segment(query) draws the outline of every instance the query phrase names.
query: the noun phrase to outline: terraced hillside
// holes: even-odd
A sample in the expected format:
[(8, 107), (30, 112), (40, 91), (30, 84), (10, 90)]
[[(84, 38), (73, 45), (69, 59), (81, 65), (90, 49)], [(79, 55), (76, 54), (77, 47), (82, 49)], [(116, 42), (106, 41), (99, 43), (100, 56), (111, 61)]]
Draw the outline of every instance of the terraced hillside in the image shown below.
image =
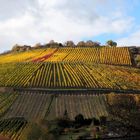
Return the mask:
[[(0, 135), (6, 136), (7, 140), (9, 137), (9, 139), (16, 140), (21, 140), (20, 137), (21, 134), (23, 130), (26, 126), (27, 125), (27, 121), (23, 118), (11, 118), (9, 119), (4, 119), (0, 120)], [(3, 140), (2, 138), (1, 140)]]
[(31, 61), (35, 59), (43, 56), (54, 51), (56, 49), (50, 48), (46, 49), (40, 49), (34, 50), (23, 52), (15, 52), (4, 55), (0, 55), (0, 63), (2, 64), (7, 63), (22, 62), (26, 62)]
[(81, 113), (83, 114), (85, 118), (97, 117), (98, 118), (101, 116), (108, 116), (107, 104), (106, 95), (101, 95), (97, 94), (95, 95), (91, 94), (87, 94), (83, 95), (82, 93), (77, 93), (76, 95), (73, 93), (69, 94), (59, 93), (58, 94), (51, 92), (39, 92), (35, 91), (37, 92), (21, 92), (13, 94), (11, 93), (1, 93), (0, 100), (0, 104), (1, 110), (4, 110), (4, 112), (0, 112), (1, 113), (0, 122), (0, 135), (4, 136), (12, 140), (23, 140), (24, 135), (24, 131), (27, 131), (30, 124), (37, 121), (38, 120), (48, 120), (48, 121), (57, 119), (58, 118), (64, 117), (66, 110), (68, 114), (68, 117), (72, 120), (74, 120), (75, 116)]
[[(111, 47), (113, 48), (105, 47), (94, 48), (82, 47), (84, 48), (62, 47), (57, 48), (45, 48), (27, 51), (25, 52), (16, 52), (3, 55), (0, 55), (0, 135), (7, 136), (13, 140), (22, 140), (21, 137), (23, 130), (28, 130), (28, 124), (37, 122), (41, 120), (50, 122), (67, 117), (69, 120), (74, 122), (77, 115), (82, 114), (85, 119), (94, 120), (94, 118), (98, 120), (103, 116), (108, 119), (111, 119), (112, 115), (110, 109), (112, 106), (112, 112), (117, 115), (128, 113), (126, 116), (135, 114), (139, 108), (140, 98), (136, 93), (140, 93), (140, 69), (133, 67), (131, 61), (131, 55), (128, 48), (119, 48)], [(132, 112), (128, 112), (132, 104), (129, 105), (129, 101), (137, 106), (134, 111), (132, 107)], [(118, 96), (112, 96), (111, 92), (122, 95), (125, 95), (122, 101)], [(121, 108), (126, 107), (124, 101), (127, 103), (127, 110), (125, 113)], [(6, 93), (1, 91), (1, 87), (6, 90), (10, 89), (10, 91)], [(117, 106), (118, 102), (117, 98), (119, 98), (121, 102), (120, 106)], [(128, 93), (129, 92), (128, 100), (125, 100)], [(138, 122), (135, 119), (135, 124)], [(131, 92), (134, 95), (130, 95)]]
[[(89, 119), (94, 118), (99, 119), (104, 116), (105, 117), (110, 118), (111, 114), (110, 113), (110, 105), (113, 106), (113, 109), (116, 109), (113, 105), (117, 103), (120, 100), (121, 94), (118, 96), (114, 94), (108, 94), (110, 95), (90, 92), (85, 92), (83, 95), (83, 92), (62, 92), (64, 93), (58, 92), (45, 92), (40, 92), (36, 91), (34, 92), (20, 92), (16, 93), (16, 98), (11, 104), (11, 106), (8, 106), (6, 112), (1, 116), (0, 123), (0, 135), (2, 135), (10, 138), (13, 140), (22, 140), (24, 130), (25, 131), (27, 131), (31, 123), (36, 122), (39, 120), (51, 121), (67, 117), (71, 120), (74, 120), (75, 118), (78, 114), (82, 114), (83, 115), (85, 119)], [(125, 95), (124, 93), (123, 98), (123, 99), (132, 97), (138, 106), (139, 105), (140, 97), (138, 94), (137, 96), (133, 94)], [(121, 108), (117, 108), (118, 109), (114, 111), (116, 116), (118, 112), (121, 112)], [(1, 95), (0, 100), (1, 100), (6, 96), (11, 96), (9, 94), (5, 94), (5, 95)], [(3, 102), (0, 102), (0, 106), (2, 106)], [(116, 99), (119, 97), (119, 100)], [(127, 113), (125, 117), (128, 115)], [(123, 100), (120, 101), (123, 102)], [(137, 123), (136, 120), (135, 123)]]
[(0, 58), (0, 63), (22, 62), (76, 62), (82, 62), (101, 63), (105, 64), (124, 65), (132, 65), (131, 60), (130, 53), (128, 48), (111, 48), (107, 47), (99, 48), (79, 48), (75, 47), (77, 48), (50, 48), (27, 51), (27, 52), (12, 53), (5, 55), (1, 55)]
[(18, 96), (17, 93), (11, 93), (13, 94), (7, 93), (0, 93), (0, 117), (4, 115), (7, 111), (9, 108), (13, 103), (17, 97)]
[(42, 92), (20, 92), (17, 99), (9, 109), (7, 113), (3, 116), (4, 119), (16, 117), (23, 117), (30, 121), (42, 119), (53, 120), (64, 116), (65, 111), (67, 111), (69, 118), (73, 120), (77, 114), (83, 114), (85, 118), (91, 118), (93, 117), (98, 118), (101, 116), (108, 116), (107, 105), (106, 99), (106, 95), (92, 94), (87, 94), (77, 93), (76, 95), (71, 93), (72, 94), (60, 94), (62, 93), (53, 94)]
[(92, 89), (90, 88), (97, 89), (135, 89), (139, 90), (140, 88), (140, 70), (136, 68), (106, 65), (102, 65), (87, 63), (81, 63), (77, 62), (73, 63), (61, 62), (53, 63), (47, 62), (45, 63), (25, 63), (1, 64), (0, 67), (0, 86), (3, 87), (14, 87), (35, 88), (55, 88), (62, 89), (60, 88), (66, 89), (70, 88), (81, 89), (85, 88)]

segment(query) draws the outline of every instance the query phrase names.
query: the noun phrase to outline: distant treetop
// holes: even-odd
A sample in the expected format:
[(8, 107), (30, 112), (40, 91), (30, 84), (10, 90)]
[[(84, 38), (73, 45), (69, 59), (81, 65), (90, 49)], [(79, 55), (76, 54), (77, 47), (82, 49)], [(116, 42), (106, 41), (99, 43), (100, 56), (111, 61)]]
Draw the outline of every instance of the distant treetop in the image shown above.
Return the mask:
[(48, 41), (50, 42), (42, 45), (41, 43), (38, 43), (33, 46), (23, 45), (24, 46), (16, 44), (13, 46), (11, 51), (13, 52), (17, 52), (26, 51), (33, 49), (46, 48), (50, 48), (55, 47), (53, 48), (58, 47), (103, 47), (107, 46), (112, 47), (116, 47), (117, 45), (117, 43), (111, 40), (109, 40), (107, 41), (105, 46), (102, 46), (100, 42), (96, 42), (96, 41), (89, 40), (85, 42), (86, 41), (80, 41), (76, 44), (71, 40), (69, 40), (63, 43), (55, 42), (54, 40), (50, 40), (52, 41)]
[(116, 47), (117, 45), (117, 43), (111, 40), (109, 40), (105, 43), (109, 46), (112, 47)]

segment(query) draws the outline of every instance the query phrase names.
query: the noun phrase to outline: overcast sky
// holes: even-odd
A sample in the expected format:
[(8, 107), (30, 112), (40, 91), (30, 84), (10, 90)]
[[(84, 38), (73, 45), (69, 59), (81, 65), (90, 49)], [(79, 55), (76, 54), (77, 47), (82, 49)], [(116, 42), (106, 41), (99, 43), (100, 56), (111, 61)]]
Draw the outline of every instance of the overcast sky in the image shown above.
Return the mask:
[(89, 40), (98, 41), (104, 44), (107, 40), (112, 39), (118, 42), (119, 45), (140, 45), (140, 0), (0, 0), (0, 52), (7, 51), (5, 50), (11, 49), (12, 46), (17, 43), (22, 45), (25, 44), (33, 45), (39, 42), (43, 44), (53, 40), (64, 43), (67, 40), (71, 40), (75, 41), (75, 43), (81, 40)]

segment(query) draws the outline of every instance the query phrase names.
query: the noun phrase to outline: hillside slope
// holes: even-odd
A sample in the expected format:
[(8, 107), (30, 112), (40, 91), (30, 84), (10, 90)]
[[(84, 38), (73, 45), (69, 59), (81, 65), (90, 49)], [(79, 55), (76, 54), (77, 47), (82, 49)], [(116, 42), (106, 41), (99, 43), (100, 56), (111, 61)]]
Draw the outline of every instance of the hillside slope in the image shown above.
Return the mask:
[(117, 48), (113, 47), (113, 48), (108, 47), (94, 48), (77, 48), (79, 47), (73, 48), (71, 47), (67, 48), (62, 48), (58, 47), (60, 48), (46, 48), (34, 50), (30, 50), (25, 52), (20, 52), (14, 53), (14, 52), (9, 54), (3, 55), (0, 56), (0, 63), (22, 62), (73, 62), (77, 61), (75, 62), (97, 63), (105, 64), (122, 65), (130, 66), (132, 65), (131, 60), (131, 56), (128, 48)]
[(86, 63), (74, 62), (61, 62), (53, 63), (55, 62), (37, 63), (33, 63), (29, 62), (31, 63), (1, 64), (0, 67), (0, 86), (3, 87), (25, 88), (40, 88), (51, 89), (55, 88), (60, 89), (85, 89), (83, 88), (90, 89), (113, 89), (134, 90), (140, 90), (140, 69), (128, 67), (118, 66), (105, 65), (99, 64)]

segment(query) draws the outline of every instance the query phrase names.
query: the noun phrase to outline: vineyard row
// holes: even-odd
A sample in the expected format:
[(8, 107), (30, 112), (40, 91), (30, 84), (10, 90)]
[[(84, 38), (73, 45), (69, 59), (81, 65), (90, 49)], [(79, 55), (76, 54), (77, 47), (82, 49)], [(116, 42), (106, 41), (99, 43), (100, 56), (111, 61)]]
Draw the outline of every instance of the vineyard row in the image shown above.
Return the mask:
[(27, 119), (32, 121), (34, 120), (47, 119), (49, 120), (58, 118), (63, 117), (63, 116), (66, 110), (68, 114), (68, 116), (70, 119), (74, 119), (75, 116), (79, 114), (83, 114), (85, 118), (91, 118), (95, 117), (98, 118), (101, 116), (108, 116), (107, 108), (106, 97), (103, 93), (103, 95), (93, 94), (95, 95), (84, 95), (79, 93), (76, 95), (62, 95), (64, 94), (53, 95), (45, 93), (46, 94), (42, 93), (35, 92), (37, 93), (31, 92), (23, 92), (19, 93), (18, 97), (9, 109), (7, 113), (2, 117), (5, 119), (15, 117), (23, 117)]
[(1, 63), (20, 62), (88, 62), (105, 64), (124, 65), (132, 65), (131, 60), (131, 56), (128, 48), (114, 48), (105, 47), (101, 48), (50, 48), (34, 50), (25, 52), (17, 53), (12, 53), (5, 55), (1, 55), (0, 58), (0, 65)]
[(68, 62), (64, 63), (60, 62), (54, 63), (46, 62), (48, 63), (30, 63), (8, 64), (4, 64), (0, 65), (0, 85), (1, 87), (5, 86), (12, 87), (36, 88), (57, 88), (61, 89), (68, 88), (73, 88), (71, 89), (77, 88), (81, 89), (85, 88), (90, 89), (88, 88), (101, 89), (134, 89), (140, 89), (140, 70), (135, 68), (121, 67), (119, 66), (99, 65), (88, 63), (72, 63)]

